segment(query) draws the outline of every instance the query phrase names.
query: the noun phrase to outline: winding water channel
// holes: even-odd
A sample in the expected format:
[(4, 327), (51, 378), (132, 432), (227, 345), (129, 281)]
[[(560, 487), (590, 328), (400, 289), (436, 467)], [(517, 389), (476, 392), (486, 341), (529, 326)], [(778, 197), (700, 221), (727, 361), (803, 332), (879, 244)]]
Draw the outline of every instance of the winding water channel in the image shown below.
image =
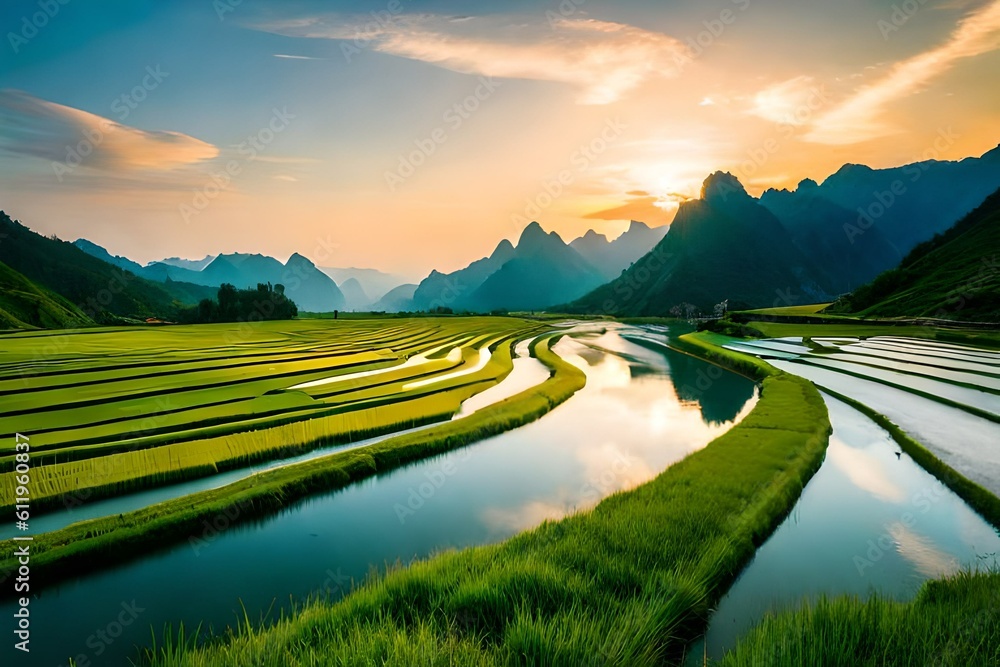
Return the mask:
[[(625, 334), (639, 330), (613, 325), (607, 330), (581, 328), (578, 339), (564, 338), (554, 349), (587, 373), (587, 386), (563, 405), (536, 422), (469, 447), (294, 504), (278, 515), (218, 532), (208, 527), (191, 541), (149, 553), (141, 559), (44, 588), (32, 602), (33, 657), (38, 665), (65, 665), (72, 656), (80, 666), (124, 663), (168, 624), (222, 631), (243, 617), (273, 619), (292, 602), (316, 593), (339, 597), (374, 568), (430, 555), (441, 550), (496, 542), (550, 519), (592, 506), (611, 493), (643, 483), (724, 432), (751, 410), (757, 398), (753, 382), (689, 357), (665, 350), (656, 352), (626, 339)], [(519, 382), (529, 383), (539, 378), (530, 371), (519, 371)], [(2, 601), (0, 615), (13, 613), (12, 600)]]

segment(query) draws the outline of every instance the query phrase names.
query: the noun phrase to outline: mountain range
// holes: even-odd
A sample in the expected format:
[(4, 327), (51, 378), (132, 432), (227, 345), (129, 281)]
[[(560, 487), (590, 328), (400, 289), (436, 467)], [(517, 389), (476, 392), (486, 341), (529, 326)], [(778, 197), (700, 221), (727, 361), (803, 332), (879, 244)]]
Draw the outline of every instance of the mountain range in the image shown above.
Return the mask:
[[(328, 312), (345, 308), (347, 302), (344, 295), (333, 280), (302, 255), (293, 254), (285, 264), (271, 257), (259, 254), (222, 254), (196, 262), (175, 259), (156, 262), (143, 266), (124, 257), (113, 255), (101, 246), (85, 239), (79, 239), (73, 244), (88, 254), (141, 277), (162, 283), (183, 282), (210, 287), (218, 287), (226, 282), (242, 289), (261, 283), (281, 284), (285, 286), (287, 296), (295, 302), (300, 310), (310, 312)], [(187, 268), (203, 264), (201, 269)]]
[(947, 231), (915, 247), (898, 267), (882, 274), (878, 278), (835, 303), (828, 311), (853, 313), (865, 316), (888, 317), (902, 316), (919, 317), (923, 316), (959, 320), (1000, 322), (1000, 190), (996, 190), (976, 209)]
[(75, 326), (79, 324), (114, 323), (123, 319), (168, 318), (174, 315), (180, 306), (197, 304), (200, 300), (215, 296), (216, 290), (184, 282), (155, 283), (89, 254), (73, 244), (51, 237), (43, 237), (0, 211), (0, 261), (6, 266), (3, 295), (0, 310), (18, 310), (29, 319), (25, 323), (34, 326), (50, 326), (54, 318), (63, 322), (63, 326)]
[[(74, 326), (150, 318), (169, 319), (179, 308), (213, 297), (219, 284), (230, 283), (241, 289), (263, 283), (281, 284), (303, 313), (337, 310), (490, 312), (551, 310), (570, 313), (661, 316), (696, 311), (709, 312), (723, 300), (736, 309), (839, 300), (837, 306), (875, 315), (915, 310), (917, 302), (935, 302), (938, 310), (952, 298), (955, 281), (972, 284), (968, 270), (996, 246), (996, 191), (1000, 184), (1000, 146), (980, 157), (954, 161), (926, 161), (884, 170), (848, 163), (821, 183), (804, 178), (794, 190), (767, 189), (759, 198), (751, 196), (735, 176), (719, 171), (705, 179), (699, 198), (683, 202), (669, 230), (635, 222), (613, 242), (593, 230), (569, 243), (534, 221), (521, 232), (516, 244), (503, 239), (491, 254), (449, 274), (433, 271), (416, 286), (374, 269), (320, 268), (297, 253), (284, 263), (262, 254), (219, 254), (196, 260), (169, 258), (143, 266), (83, 238), (72, 244), (39, 235), (0, 212), (0, 322), (5, 326)], [(981, 299), (996, 299), (996, 287), (986, 280), (987, 288), (962, 312), (974, 318), (993, 311)]]
[(626, 232), (613, 241), (591, 230), (568, 245), (556, 232), (546, 233), (538, 222), (532, 222), (522, 232), (516, 245), (505, 239), (500, 242), (492, 254), (474, 262), (463, 269), (447, 274), (434, 271), (416, 288), (412, 302), (412, 310), (433, 310), (439, 308), (477, 312), (537, 310), (576, 298), (616, 276), (653, 247), (666, 233), (666, 228), (652, 229), (643, 223), (634, 220)]
[(700, 199), (682, 202), (669, 232), (653, 249), (618, 278), (558, 310), (574, 313), (625, 315), (666, 315), (689, 310), (688, 304), (703, 312), (712, 312), (713, 305), (728, 300), (730, 308), (767, 307), (833, 300), (892, 268), (917, 245), (950, 228), (1000, 186), (1000, 146), (980, 157), (954, 161), (926, 161), (883, 170), (847, 164), (820, 184), (806, 178), (795, 190), (766, 190), (759, 199), (751, 197), (732, 174), (717, 172), (705, 180)]

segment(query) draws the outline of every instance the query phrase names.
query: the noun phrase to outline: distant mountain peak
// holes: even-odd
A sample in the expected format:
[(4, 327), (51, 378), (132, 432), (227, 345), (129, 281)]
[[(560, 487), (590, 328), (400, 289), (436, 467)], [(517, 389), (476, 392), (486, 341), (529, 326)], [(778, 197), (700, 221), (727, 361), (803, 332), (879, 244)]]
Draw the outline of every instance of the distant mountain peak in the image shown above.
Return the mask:
[(846, 163), (824, 181), (824, 185), (839, 181), (852, 181), (870, 177), (876, 171), (866, 165), (851, 163)]
[(286, 266), (293, 265), (302, 265), (306, 266), (315, 267), (312, 261), (300, 254), (296, 252), (291, 255), (286, 263)]
[(800, 181), (797, 187), (797, 191), (802, 191), (811, 190), (819, 187), (818, 183), (814, 180), (810, 178), (805, 178)]
[(515, 249), (513, 244), (507, 239), (503, 239), (497, 246), (494, 251), (490, 256), (490, 259), (501, 259), (506, 257), (509, 258), (513, 253)]
[(728, 172), (717, 171), (706, 178), (703, 184), (701, 195), (701, 199), (707, 201), (716, 200), (720, 199), (724, 201), (734, 194), (744, 197), (750, 197), (737, 177)]
[(543, 241), (548, 235), (537, 221), (529, 223), (522, 232), (518, 241), (517, 246), (520, 247), (526, 243), (530, 245), (536, 243)]
[(627, 233), (639, 230), (647, 231), (651, 228), (646, 223), (639, 221), (635, 220), (631, 220), (630, 225), (626, 233)]

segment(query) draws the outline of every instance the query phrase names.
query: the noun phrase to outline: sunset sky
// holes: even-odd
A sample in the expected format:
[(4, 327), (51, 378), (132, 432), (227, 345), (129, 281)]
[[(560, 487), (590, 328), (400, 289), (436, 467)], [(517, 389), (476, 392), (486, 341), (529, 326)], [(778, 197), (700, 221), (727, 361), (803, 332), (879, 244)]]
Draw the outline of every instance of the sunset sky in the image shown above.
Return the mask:
[(731, 171), (755, 194), (767, 187), (792, 187), (805, 176), (821, 181), (846, 161), (884, 167), (930, 158), (953, 159), (980, 155), (1000, 142), (1000, 0), (757, 0), (482, 2), (375, 0), (371, 2), (152, 1), (16, 0), (0, 7), (0, 208), (37, 231), (72, 240), (82, 236), (141, 262), (172, 256), (196, 258), (221, 252), (262, 252), (283, 260), (296, 251), (324, 266), (374, 267), (417, 279), (433, 268), (451, 271), (490, 251), (501, 238), (515, 238), (532, 218), (569, 240), (592, 228), (615, 237), (634, 217), (655, 226), (669, 223), (680, 200), (696, 195), (706, 174), (719, 169)]

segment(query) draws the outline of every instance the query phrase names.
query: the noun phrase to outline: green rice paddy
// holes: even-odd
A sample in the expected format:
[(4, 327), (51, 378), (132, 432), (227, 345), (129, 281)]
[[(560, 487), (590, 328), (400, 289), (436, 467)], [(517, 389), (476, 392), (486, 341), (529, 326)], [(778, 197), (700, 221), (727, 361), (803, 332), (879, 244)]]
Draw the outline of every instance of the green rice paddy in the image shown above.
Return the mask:
[[(211, 474), (219, 471), (407, 427), (450, 418), (465, 399), (501, 381), (512, 368), (512, 344), (545, 330), (537, 323), (509, 318), (266, 322), (257, 324), (89, 330), (72, 333), (32, 332), (6, 335), (0, 358), (0, 395), (5, 407), (0, 419), (0, 464), (11, 462), (15, 432), (32, 434), (34, 511), (58, 506), (71, 493), (94, 498)], [(0, 474), (0, 509), (12, 507), (14, 487), (10, 472)], [(485, 366), (476, 370), (480, 349), (488, 346), (493, 353)], [(425, 363), (407, 364), (407, 360), (426, 353)], [(327, 383), (307, 388), (295, 388), (324, 379)]]

